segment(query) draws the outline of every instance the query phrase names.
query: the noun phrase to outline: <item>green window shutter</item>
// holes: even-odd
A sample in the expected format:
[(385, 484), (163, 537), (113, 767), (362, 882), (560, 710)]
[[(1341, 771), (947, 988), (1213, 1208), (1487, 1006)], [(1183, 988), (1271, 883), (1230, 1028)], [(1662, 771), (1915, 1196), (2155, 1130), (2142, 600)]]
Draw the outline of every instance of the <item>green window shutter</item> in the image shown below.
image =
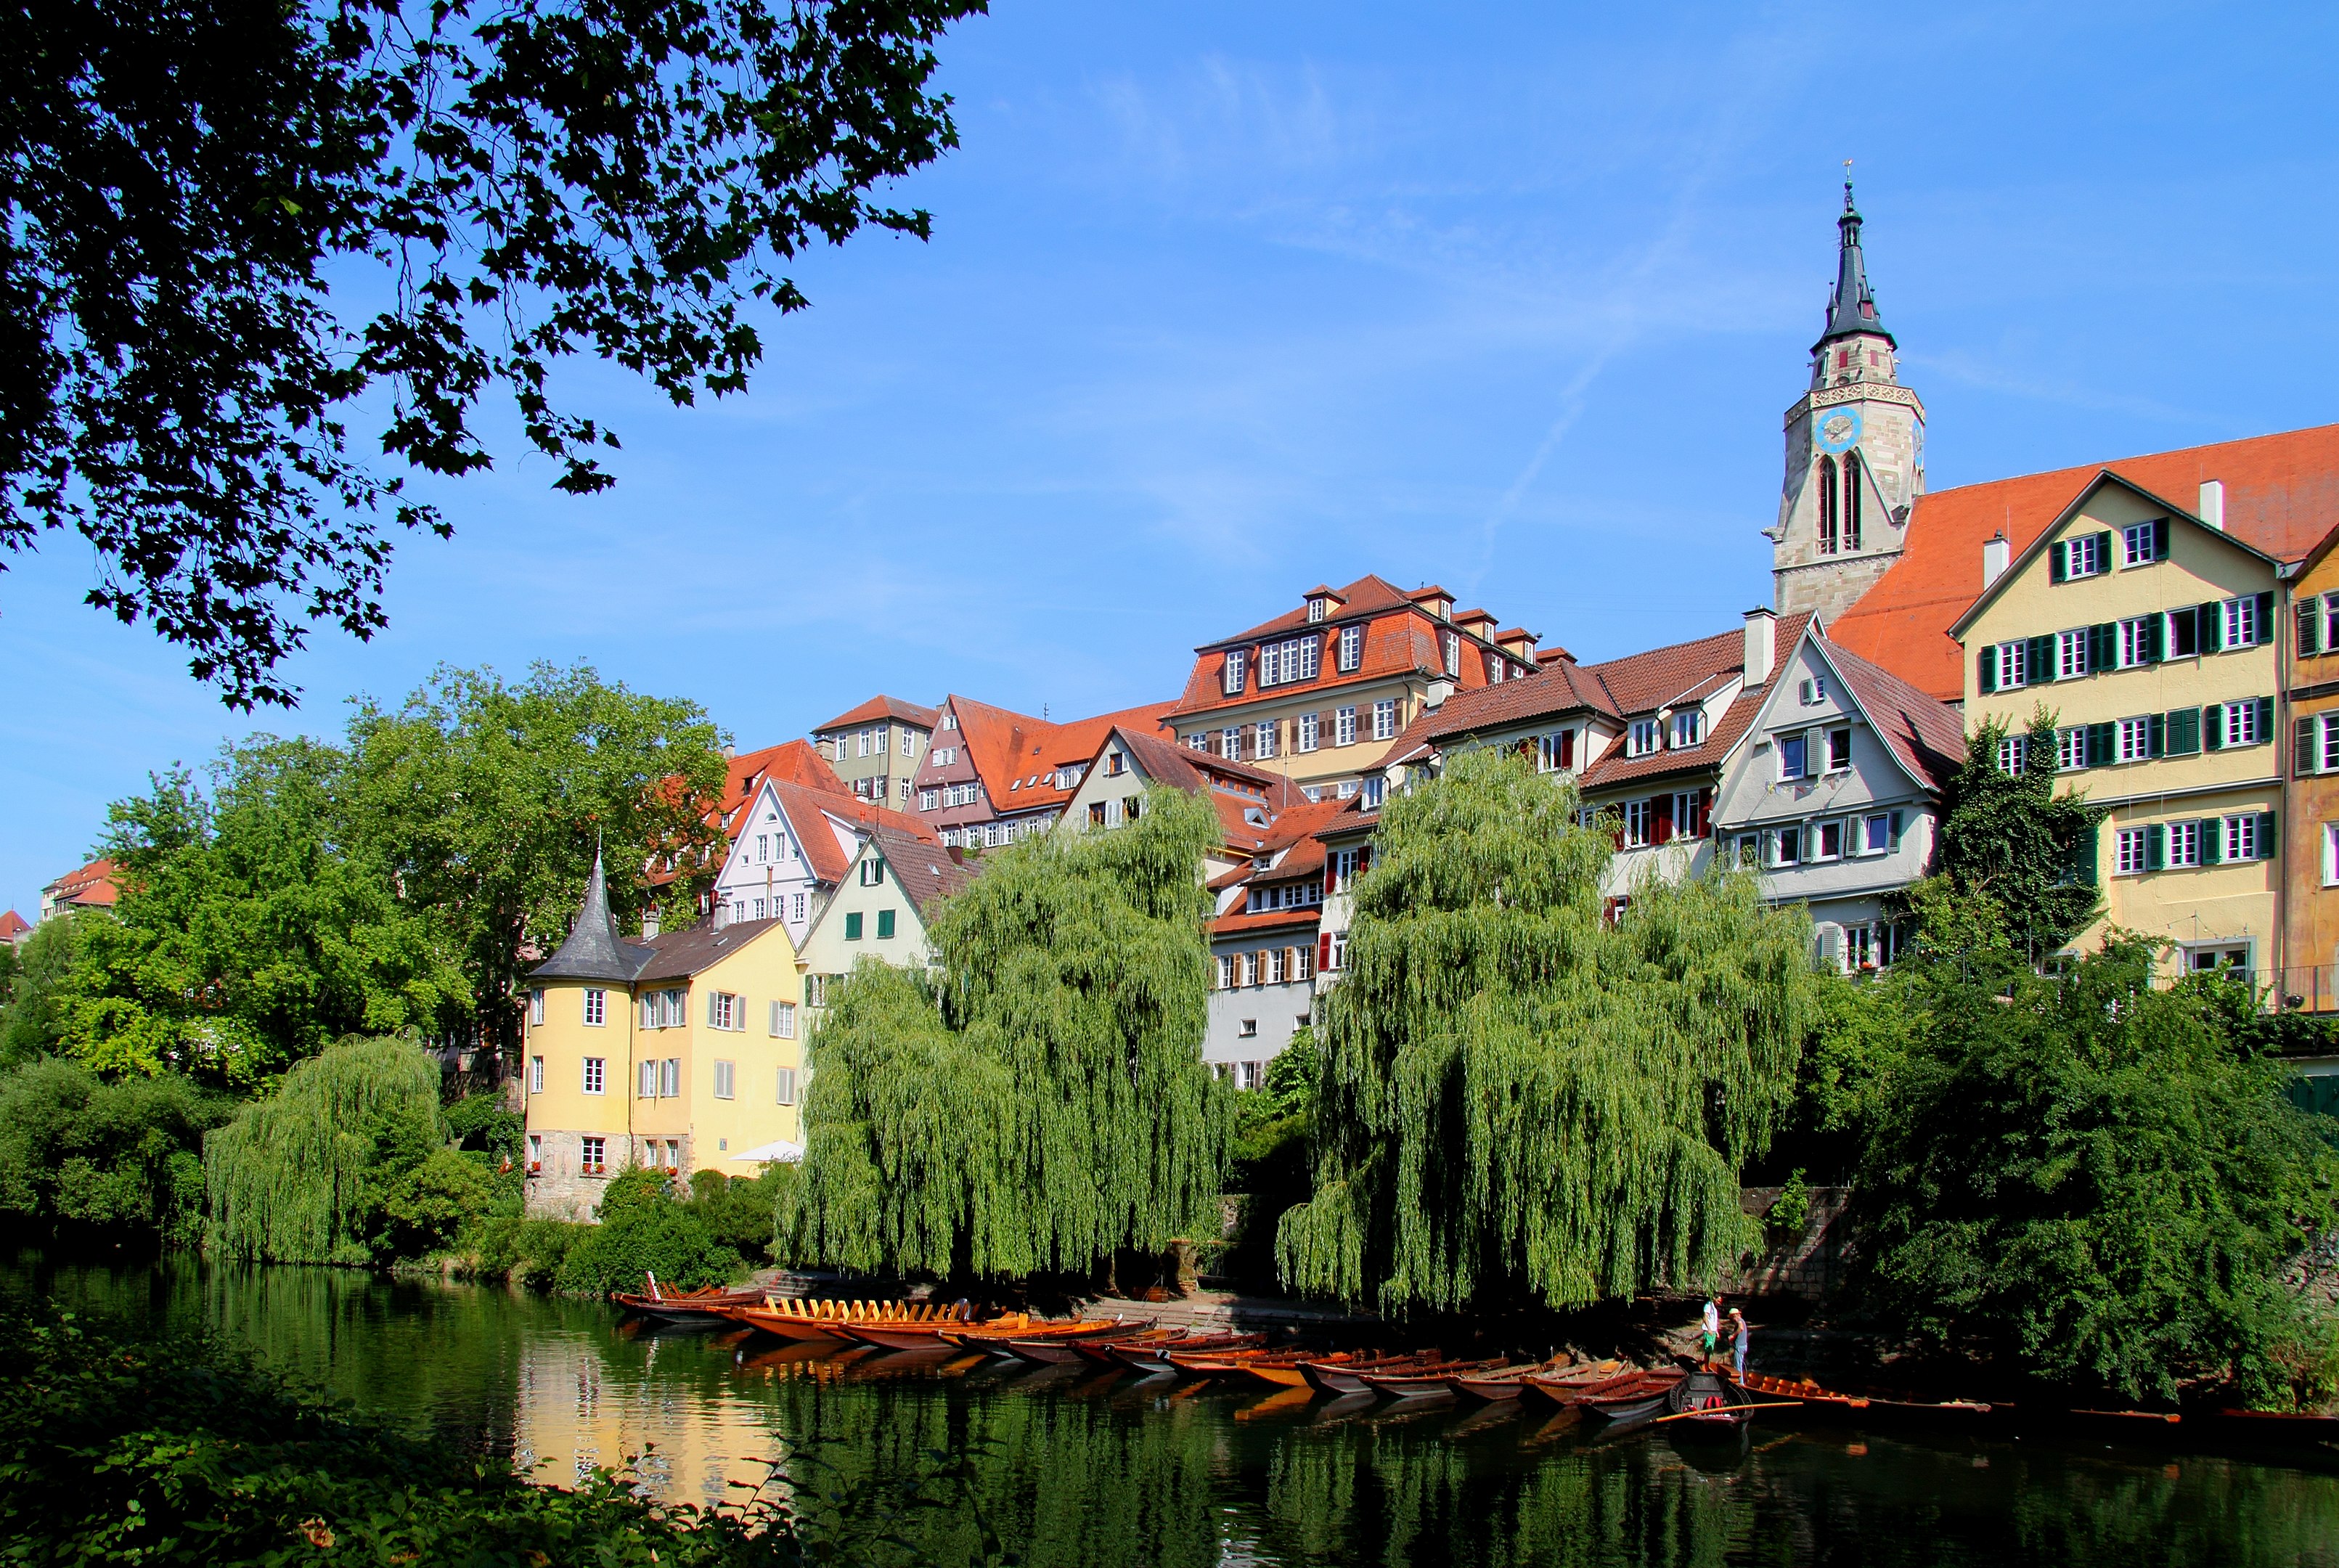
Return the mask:
[(2223, 616), (2221, 604), (2213, 603), (2198, 606), (2197, 610), (2199, 627), (2199, 646), (2204, 654), (2220, 651), (2223, 646)]
[(1986, 645), (1980, 650), (1977, 665), (1979, 689), (1983, 694), (1993, 694), (1998, 688), (1998, 652), (1995, 645)]
[(876, 935), (881, 939), (894, 937), (896, 927), (896, 912), (891, 909), (878, 911), (876, 925)]
[(2257, 623), (2262, 642), (2273, 643), (2275, 639), (2273, 618), (2274, 594), (2269, 591), (2255, 595), (2257, 605)]
[(2147, 830), (2145, 869), (2149, 872), (2164, 869), (2166, 853), (2166, 825), (2159, 823), (2147, 825)]
[(2147, 755), (2156, 758), (2166, 754), (2166, 716), (2157, 713), (2147, 716)]
[(2109, 765), (2113, 760), (2114, 749), (2115, 725), (2108, 722), (2087, 725), (2086, 745), (2087, 764), (2090, 767)]
[(1890, 814), (1890, 847), (1896, 850), (1900, 846), (1904, 828), (1905, 814), (1900, 810), (1895, 810)]
[(2204, 748), (2208, 751), (2218, 751), (2224, 748), (2226, 730), (2225, 704), (2211, 704), (2202, 709), (2202, 721), (2204, 728)]
[(2068, 577), (2068, 546), (2060, 541), (2050, 546), (2050, 582), (2057, 584), (2064, 583)]
[(2169, 712), (2166, 716), (2166, 754), (2174, 756), (2197, 754), (2201, 749), (2201, 710), (2197, 708), (2185, 708)]
[(2027, 656), (2029, 685), (2043, 685), (2054, 679), (2055, 638), (2051, 636), (2041, 636), (2028, 639)]
[(2322, 626), (2319, 599), (2310, 598), (2294, 604), (2296, 655), (2303, 657), (2320, 653), (2320, 636)]
[(2275, 852), (2275, 838), (2276, 828), (2276, 814), (2271, 812), (2258, 814), (2257, 829), (2258, 859), (2273, 859)]
[(2318, 760), (2316, 740), (2317, 719), (2312, 716), (2295, 718), (2294, 725), (2294, 748), (2293, 769), (2295, 776), (2308, 776), (2316, 772)]
[(2217, 864), (2222, 861), (2224, 843), (2224, 823), (2222, 818), (2214, 817), (2202, 821), (2198, 825), (2201, 863), (2205, 865)]
[(2152, 527), (2153, 536), (2153, 549), (2152, 557), (2155, 561), (2166, 559), (2169, 552), (2169, 519), (2164, 518), (2154, 520)]
[(2066, 868), (2066, 881), (2073, 885), (2097, 886), (2100, 866), (2099, 851), (2100, 823), (2089, 823), (2074, 834)]
[(2274, 699), (2270, 696), (2256, 699), (2256, 720), (2255, 732), (2260, 744), (2271, 743), (2274, 714)]
[(2144, 663), (2156, 664), (2163, 661), (2165, 646), (2165, 618), (2157, 615), (2146, 617), (2144, 628)]
[(2109, 623), (2092, 625), (2088, 629), (2088, 666), (2090, 672), (2108, 670), (2116, 667), (2117, 655), (2117, 625)]
[(847, 912), (844, 918), (844, 936), (847, 941), (862, 941), (864, 930), (864, 915), (860, 912)]
[(2096, 535), (2097, 560), (2105, 565), (2103, 569), (2110, 570), (2110, 565), (2118, 559), (2116, 550), (2117, 541), (2114, 532), (2107, 530)]

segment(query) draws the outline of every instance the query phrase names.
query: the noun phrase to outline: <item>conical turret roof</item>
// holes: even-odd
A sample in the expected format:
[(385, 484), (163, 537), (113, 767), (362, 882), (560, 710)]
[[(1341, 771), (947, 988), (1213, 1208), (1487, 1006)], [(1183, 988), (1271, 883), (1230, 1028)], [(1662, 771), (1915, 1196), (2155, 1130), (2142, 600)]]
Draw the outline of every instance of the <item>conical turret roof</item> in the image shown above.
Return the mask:
[(590, 979), (629, 982), (650, 956), (646, 950), (632, 950), (620, 942), (610, 913), (601, 858), (597, 850), (577, 919), (565, 942), (550, 959), (531, 972), (530, 979)]
[(1854, 204), (1850, 179), (1846, 176), (1844, 210), (1839, 220), (1840, 238), (1839, 276), (1831, 298), (1826, 325), (1821, 338), (1812, 346), (1815, 352), (1835, 340), (1860, 334), (1881, 336), (1897, 350), (1897, 342), (1882, 323), (1865, 271), (1860, 236), (1862, 220)]

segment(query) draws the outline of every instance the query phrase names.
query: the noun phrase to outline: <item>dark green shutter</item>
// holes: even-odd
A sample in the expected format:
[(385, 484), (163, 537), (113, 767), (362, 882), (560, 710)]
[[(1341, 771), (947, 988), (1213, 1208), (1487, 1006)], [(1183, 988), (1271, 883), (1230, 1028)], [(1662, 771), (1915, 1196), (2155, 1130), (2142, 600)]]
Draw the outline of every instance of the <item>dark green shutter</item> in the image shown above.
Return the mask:
[(2116, 552), (2117, 542), (2113, 531), (2105, 531), (2097, 535), (2097, 555), (2100, 570), (2108, 571), (2117, 558)]
[(2208, 751), (2218, 751), (2224, 749), (2226, 735), (2225, 704), (2211, 704), (2202, 709), (2204, 734), (2204, 748)]
[(1890, 815), (1890, 847), (1896, 849), (1900, 846), (1904, 826), (1904, 812), (1895, 809)]
[(847, 941), (861, 941), (863, 936), (864, 915), (859, 912), (848, 912), (844, 919), (844, 936)]
[(2173, 756), (2197, 754), (2201, 749), (2201, 711), (2198, 707), (2171, 710), (2166, 716), (2166, 754)]
[(2087, 725), (2086, 745), (2087, 765), (2090, 767), (2110, 765), (2114, 757), (2115, 725), (2106, 722)]
[(2165, 715), (2155, 713), (2147, 717), (2147, 754), (2151, 757), (2157, 758), (2166, 754), (2166, 731)]
[(2269, 591), (2257, 594), (2257, 623), (2261, 641), (2271, 645), (2276, 636), (2273, 622), (2274, 594)]
[(2256, 720), (2255, 732), (2260, 744), (2271, 743), (2274, 712), (2274, 701), (2271, 696), (2256, 698)]
[(2275, 853), (2275, 835), (2276, 829), (2276, 814), (2272, 812), (2258, 814), (2257, 829), (2258, 859), (2273, 859)]
[(2318, 599), (2310, 598), (2295, 604), (2295, 650), (2298, 656), (2309, 656), (2320, 653), (2321, 622)]
[(2117, 625), (2105, 623), (2088, 626), (2088, 667), (2091, 672), (2105, 671), (2117, 667)]
[(2317, 719), (2313, 715), (2295, 718), (2294, 725), (2294, 775), (2307, 776), (2316, 772), (2319, 760), (2316, 732)]
[(2166, 560), (2169, 551), (2169, 519), (2163, 518), (2153, 520), (2152, 526), (2152, 560)]
[(2058, 541), (2050, 547), (2050, 582), (2058, 584), (2065, 582), (2068, 577), (2068, 545)]
[(2153, 872), (2164, 869), (2166, 852), (2166, 825), (2159, 823), (2147, 826), (2145, 871)]
[(2213, 817), (2202, 821), (2198, 825), (2200, 850), (2199, 859), (2203, 865), (2219, 864), (2223, 859), (2224, 839), (2224, 823), (2222, 818)]
[(2147, 664), (2156, 664), (2162, 662), (2164, 656), (2164, 617), (2156, 615), (2144, 618), (2144, 656), (2141, 662)]
[(2051, 635), (2028, 638), (2027, 647), (2028, 680), (2030, 685), (2045, 685), (2054, 678), (2055, 639)]
[(1998, 649), (1996, 645), (1986, 645), (1980, 651), (1978, 662), (1979, 690), (1984, 694), (1995, 693), (1998, 688)]
[(881, 939), (894, 937), (896, 928), (896, 912), (891, 909), (878, 911), (876, 925), (876, 935)]
[(2101, 822), (2090, 822), (2074, 833), (2068, 860), (2066, 866), (2066, 880), (2069, 884), (2091, 887), (2097, 885), (2100, 866), (2099, 835)]
[(2216, 602), (2199, 606), (2196, 612), (2199, 618), (2199, 646), (2204, 654), (2220, 651), (2223, 646), (2223, 619), (2222, 606)]

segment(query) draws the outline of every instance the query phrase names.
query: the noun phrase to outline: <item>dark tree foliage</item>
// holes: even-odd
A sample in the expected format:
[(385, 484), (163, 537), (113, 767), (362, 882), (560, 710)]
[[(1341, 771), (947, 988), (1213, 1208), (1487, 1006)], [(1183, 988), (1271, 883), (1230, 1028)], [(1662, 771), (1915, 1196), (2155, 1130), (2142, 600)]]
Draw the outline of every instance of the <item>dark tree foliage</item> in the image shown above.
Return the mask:
[(109, 1084), (78, 1061), (46, 1059), (0, 1072), (0, 1224), (37, 1237), (185, 1245), (200, 1240), (204, 1192), (201, 1149), (202, 1134), (228, 1119), (232, 1102), (182, 1075), (134, 1076)]
[(753, 311), (807, 302), (781, 268), (817, 241), (839, 243), (865, 225), (925, 237), (930, 216), (877, 203), (872, 192), (956, 144), (932, 44), (982, 0), (518, 0), (486, 6), (466, 1), (37, 0), (11, 9), (0, 36), (0, 548), (25, 549), (44, 529), (79, 529), (99, 560), (91, 603), (189, 648), (192, 670), (236, 706), (295, 700), (276, 668), (318, 620), (365, 637), (386, 624), (380, 597), (396, 528), (450, 529), (435, 509), (371, 467), (347, 423), (353, 403), (379, 410), (380, 449), (410, 470), (455, 477), (492, 463), (476, 421), (487, 396), (508, 394), (528, 446), (556, 460), (558, 489), (586, 494), (612, 482), (595, 457), (616, 434), (554, 399), (558, 361), (586, 351), (644, 375), (677, 405), (744, 389), (763, 351)]
[(2076, 796), (2055, 794), (2056, 725), (2054, 715), (2040, 708), (2026, 732), (2026, 761), (2020, 772), (2009, 774), (1999, 766), (1999, 744), (2009, 732), (1996, 721), (1984, 722), (1973, 736), (1968, 755), (1944, 792), (1939, 871), (1961, 892), (1982, 892), (1995, 904), (2015, 944), (2037, 958), (2061, 948), (2094, 920), (2101, 906), (2095, 863), (2097, 826), (2106, 813)]
[(1858, 1090), (1868, 1139), (1856, 1186), (1866, 1305), (1923, 1342), (2021, 1369), (2068, 1393), (2124, 1401), (2174, 1398), (2184, 1386), (2206, 1379), (2248, 1400), (2280, 1405), (2331, 1393), (2333, 1328), (2282, 1282), (2285, 1265), (2331, 1217), (2334, 1159), (2283, 1091), (2287, 1070), (2227, 1037), (2234, 982), (2217, 978), (2156, 989), (2152, 944), (2122, 940), (2051, 976), (2038, 975), (2007, 951), (1987, 974), (1968, 977), (1959, 962), (1923, 960), (1866, 1001), (1899, 1021), (1869, 1029), (1868, 1081)]

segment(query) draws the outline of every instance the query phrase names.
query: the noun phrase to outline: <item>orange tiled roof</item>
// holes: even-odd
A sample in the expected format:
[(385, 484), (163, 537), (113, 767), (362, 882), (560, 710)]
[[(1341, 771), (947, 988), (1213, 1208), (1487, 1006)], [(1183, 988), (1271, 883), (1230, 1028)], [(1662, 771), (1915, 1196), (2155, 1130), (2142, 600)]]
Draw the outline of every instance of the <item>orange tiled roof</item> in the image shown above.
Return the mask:
[(1310, 905), (1254, 913), (1234, 912), (1215, 917), (1211, 922), (1211, 936), (1217, 938), (1293, 927), (1314, 926), (1320, 921), (1321, 905)]
[(841, 883), (850, 866), (851, 859), (823, 816), (834, 816), (864, 831), (882, 826), (903, 833), (926, 844), (939, 848), (939, 837), (923, 819), (859, 799), (849, 793), (811, 789), (775, 778), (766, 782), (776, 796), (818, 880), (828, 884)]
[(1880, 666), (1936, 699), (1956, 703), (1963, 698), (1963, 659), (1948, 629), (1981, 593), (1981, 547), (1992, 535), (2004, 530), (2017, 557), (2105, 469), (2186, 509), (2197, 505), (2198, 485), (2211, 479), (2224, 482), (2226, 530), (2261, 551), (2285, 561), (2303, 558), (2339, 521), (2339, 424), (2114, 460), (1933, 492), (1918, 498), (1910, 521), (1904, 552), (1880, 580), (1830, 628), (1830, 640)]
[(1054, 775), (1060, 766), (1090, 761), (1113, 727), (1141, 733), (1158, 731), (1161, 715), (1173, 705), (1157, 702), (1079, 720), (1056, 723), (953, 695), (946, 700), (958, 721), (955, 741), (936, 740), (921, 763), (917, 781), (921, 786), (955, 771), (955, 764), (938, 768), (933, 760), (934, 751), (959, 747), (982, 782), (992, 811), (1002, 815), (1061, 806), (1071, 795), (1073, 788), (1058, 788)]
[(15, 945), (33, 929), (15, 910), (11, 909), (0, 913), (0, 943)]
[(815, 735), (883, 719), (902, 720), (930, 730), (939, 722), (939, 710), (880, 694), (814, 728)]
[(100, 857), (50, 883), (43, 891), (57, 902), (84, 907), (109, 907), (117, 902), (119, 869), (110, 858)]

